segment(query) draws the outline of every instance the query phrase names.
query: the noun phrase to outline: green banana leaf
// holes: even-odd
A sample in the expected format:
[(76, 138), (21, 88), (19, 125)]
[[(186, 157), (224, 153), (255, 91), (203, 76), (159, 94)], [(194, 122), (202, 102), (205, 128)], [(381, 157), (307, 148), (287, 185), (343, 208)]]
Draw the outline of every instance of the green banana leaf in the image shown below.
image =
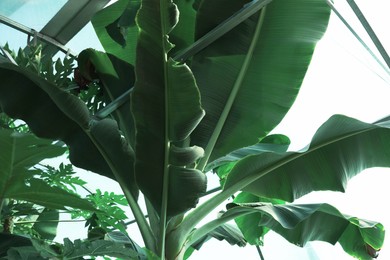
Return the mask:
[(275, 205), (268, 203), (231, 203), (227, 205), (228, 210), (221, 218), (249, 214), (256, 214), (258, 218), (257, 222), (251, 223), (257, 226), (264, 226), (278, 233), (290, 242), (299, 246), (304, 246), (307, 242), (316, 240), (323, 241), (333, 244), (339, 242), (345, 251), (352, 256), (361, 259), (371, 259), (377, 256), (377, 251), (379, 251), (383, 245), (384, 237), (384, 228), (380, 223), (364, 220), (342, 214), (335, 208), (329, 204)]
[[(252, 245), (263, 245), (264, 236), (267, 234), (270, 229), (265, 226), (258, 226), (259, 218), (259, 214), (248, 214), (235, 218), (235, 221), (238, 227), (241, 231), (248, 243)], [(234, 198), (234, 203), (255, 203), (259, 202), (272, 203), (273, 205), (278, 204), (285, 204), (285, 201), (274, 199), (262, 198), (246, 192), (242, 192)]]
[[(132, 149), (121, 136), (115, 121), (108, 119), (98, 122), (91, 117), (85, 104), (78, 98), (60, 89), (28, 70), (9, 63), (1, 63), (0, 68), (0, 76), (2, 80), (0, 84), (0, 109), (13, 118), (21, 119), (25, 121), (33, 133), (39, 137), (55, 140), (60, 139), (66, 143), (70, 153), (69, 158), (74, 165), (114, 179), (118, 176), (132, 193), (134, 197), (138, 197), (138, 190), (131, 170), (133, 166), (134, 157)], [(118, 175), (114, 177), (112, 166)], [(111, 134), (102, 133), (103, 128)]]
[(348, 180), (366, 168), (375, 167), (390, 167), (390, 151), (387, 146), (390, 141), (390, 121), (385, 121), (375, 124), (366, 123), (341, 115), (334, 115), (318, 129), (311, 142), (310, 147), (303, 151), (280, 154), (269, 152), (257, 155), (248, 156), (236, 163), (232, 170), (227, 176), (223, 189), (242, 189), (262, 197), (275, 198), (287, 201), (292, 201), (312, 191), (320, 190), (345, 191)]
[(138, 37), (138, 28), (135, 21), (136, 14), (141, 2), (140, 0), (120, 0), (103, 9), (94, 15), (91, 21), (100, 42), (106, 52), (114, 55), (130, 64), (135, 64), (135, 57), (136, 41)]
[(192, 254), (195, 250), (200, 250), (204, 243), (208, 241), (212, 238), (214, 238), (220, 241), (224, 240), (230, 244), (231, 245), (236, 245), (240, 247), (242, 247), (246, 246), (247, 242), (240, 230), (235, 226), (228, 223), (226, 223), (220, 226), (219, 226), (201, 238), (190, 246), (186, 251), (184, 257), (184, 259), (188, 259)]
[[(191, 66), (201, 93), (202, 103), (206, 112), (206, 116), (191, 136), (191, 143), (204, 147), (206, 156), (210, 154), (209, 161), (205, 156), (203, 163), (211, 162), (237, 149), (255, 144), (272, 130), (281, 120), (294, 102), (312, 57), (315, 46), (326, 30), (330, 13), (329, 8), (323, 0), (275, 0), (262, 9), (260, 14), (254, 15), (193, 57)], [(238, 10), (250, 1), (198, 0), (196, 30), (196, 39), (202, 36)]]
[(32, 202), (49, 208), (60, 209), (65, 209), (65, 206), (88, 210), (96, 210), (89, 202), (75, 195), (58, 188), (50, 186), (42, 180), (33, 178), (37, 171), (28, 170), (37, 164), (43, 159), (56, 157), (62, 155), (66, 150), (65, 148), (57, 145), (53, 145), (51, 141), (38, 138), (31, 134), (23, 134), (4, 129), (0, 129), (0, 134), (0, 189), (0, 200), (7, 198), (17, 199)]
[[(86, 49), (79, 54), (77, 58), (79, 70), (82, 76), (89, 80), (100, 80), (103, 90), (103, 98), (106, 104), (108, 104), (114, 101), (131, 88), (133, 87), (135, 81), (134, 68), (133, 66), (111, 54), (98, 51), (91, 49)], [(134, 124), (130, 108), (130, 94), (128, 94), (127, 100), (116, 109), (112, 114), (129, 143), (134, 147), (134, 141), (135, 131)]]
[(161, 1), (143, 1), (137, 16), (137, 22), (140, 28), (140, 33), (137, 46), (136, 73), (136, 83), (131, 96), (131, 107), (134, 117), (136, 128), (136, 153), (135, 170), (137, 182), (141, 190), (153, 205), (157, 212), (161, 212), (163, 201), (167, 201), (167, 215), (172, 216), (182, 213), (195, 206), (199, 198), (206, 190), (206, 178), (203, 173), (190, 167), (203, 154), (203, 150), (198, 147), (189, 147), (187, 139), (204, 115), (200, 102), (200, 95), (193, 76), (187, 65), (180, 64), (169, 58), (169, 52), (173, 46), (168, 40), (167, 35), (177, 23), (178, 12), (175, 5), (169, 0)]

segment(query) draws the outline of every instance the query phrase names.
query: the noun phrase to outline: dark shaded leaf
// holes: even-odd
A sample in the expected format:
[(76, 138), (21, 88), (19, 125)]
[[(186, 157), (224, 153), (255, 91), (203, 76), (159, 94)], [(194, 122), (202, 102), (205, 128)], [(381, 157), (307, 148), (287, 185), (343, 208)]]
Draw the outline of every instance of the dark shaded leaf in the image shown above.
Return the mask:
[[(78, 64), (80, 72), (86, 79), (91, 80), (99, 79), (103, 88), (103, 98), (106, 104), (109, 104), (133, 87), (135, 81), (134, 68), (133, 66), (111, 54), (101, 52), (91, 49), (87, 49), (78, 54)], [(132, 146), (134, 145), (135, 130), (132, 115), (130, 109), (130, 94), (128, 94), (127, 100), (116, 109), (112, 114), (118, 123), (120, 128)], [(90, 66), (94, 69), (91, 71)]]
[(22, 236), (10, 234), (2, 233), (0, 233), (0, 256), (2, 257), (7, 255), (7, 251), (12, 247), (24, 247), (31, 246), (32, 244), (31, 240), (29, 238)]
[[(77, 166), (103, 175), (111, 178), (116, 179), (110, 167), (114, 167), (121, 179), (131, 179), (132, 186), (128, 183), (133, 194), (137, 194), (137, 190), (134, 190), (134, 177), (127, 171), (117, 170), (125, 168), (120, 165), (109, 165), (103, 156), (101, 152), (114, 149), (118, 153), (127, 149), (123, 149), (123, 144), (119, 142), (111, 143), (107, 140), (117, 139), (121, 139), (119, 131), (111, 131), (115, 136), (100, 135), (99, 137), (104, 139), (94, 140), (89, 134), (89, 128), (92, 120), (86, 105), (78, 98), (60, 89), (31, 72), (21, 68), (12, 64), (0, 64), (0, 77), (4, 79), (0, 82), (0, 106), (3, 111), (11, 117), (21, 119), (26, 122), (33, 133), (40, 137), (57, 140), (59, 139), (65, 142), (69, 148), (70, 155), (69, 156), (71, 162)], [(118, 157), (122, 156), (128, 158), (122, 163), (127, 163), (133, 160), (130, 153), (122, 154)], [(96, 148), (96, 142), (110, 146)], [(112, 147), (119, 144), (120, 143), (120, 147)]]

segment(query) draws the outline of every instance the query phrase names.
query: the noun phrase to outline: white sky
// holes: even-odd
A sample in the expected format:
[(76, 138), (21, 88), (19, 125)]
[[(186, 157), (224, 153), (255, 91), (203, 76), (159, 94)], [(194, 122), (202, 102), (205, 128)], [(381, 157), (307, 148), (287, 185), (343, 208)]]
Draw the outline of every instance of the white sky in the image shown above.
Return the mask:
[[(333, 114), (344, 114), (364, 121), (371, 122), (390, 114), (389, 102), (390, 92), (390, 79), (359, 44), (336, 17), (332, 16), (327, 34), (318, 45), (312, 63), (297, 100), (285, 119), (275, 132), (284, 133), (292, 139), (292, 149), (298, 149), (307, 144), (317, 128), (328, 118)], [(390, 190), (387, 186), (390, 182), (390, 169), (371, 169), (365, 171), (350, 181), (345, 194), (326, 192), (320, 192), (302, 197), (298, 203), (326, 202), (335, 206), (343, 213), (380, 222), (390, 228), (390, 212), (387, 211), (385, 198), (390, 197)], [(265, 239), (265, 245), (262, 250), (266, 260), (327, 260), (332, 259), (343, 260), (352, 259), (343, 251), (339, 245), (333, 246), (320, 242), (313, 242), (303, 249), (290, 244), (275, 234), (268, 234)], [(389, 29), (390, 21), (388, 0), (356, 0), (385, 47), (390, 52), (390, 40)], [(233, 247), (224, 242), (209, 240), (200, 251), (194, 253), (192, 259), (196, 260), (213, 259), (259, 259), (255, 248), (248, 246), (244, 248)], [(350, 11), (344, 0), (336, 0), (336, 6), (340, 7), (341, 12), (366, 41), (370, 43), (369, 39), (360, 28), (359, 24)], [(91, 46), (91, 41), (82, 41), (82, 37), (92, 29), (89, 24), (82, 33), (69, 43), (69, 47), (77, 51)], [(67, 223), (61, 226), (60, 233), (73, 239), (79, 238), (81, 225)], [(390, 259), (390, 239), (387, 239), (378, 260)], [(118, 186), (114, 183), (108, 185), (101, 181), (95, 184), (103, 190), (107, 189), (119, 192)], [(134, 224), (130, 231), (130, 236), (139, 239), (138, 233)], [(95, 46), (96, 40), (89, 38)], [(7, 31), (7, 36), (12, 32)]]

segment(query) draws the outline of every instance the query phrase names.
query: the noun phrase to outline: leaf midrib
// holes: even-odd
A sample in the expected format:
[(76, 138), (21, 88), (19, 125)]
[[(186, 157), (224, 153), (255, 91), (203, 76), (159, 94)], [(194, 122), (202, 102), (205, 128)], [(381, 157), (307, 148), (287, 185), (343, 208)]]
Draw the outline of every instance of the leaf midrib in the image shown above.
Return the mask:
[(260, 13), (252, 41), (246, 55), (240, 71), (231, 91), (224, 108), (205, 149), (205, 156), (201, 160), (197, 166), (197, 169), (204, 171), (213, 150), (221, 134), (223, 128), (227, 120), (229, 114), (236, 99), (238, 93), (242, 86), (245, 79), (246, 73), (252, 61), (254, 51), (256, 47), (258, 41), (261, 35), (261, 31), (266, 12), (266, 6), (261, 9)]

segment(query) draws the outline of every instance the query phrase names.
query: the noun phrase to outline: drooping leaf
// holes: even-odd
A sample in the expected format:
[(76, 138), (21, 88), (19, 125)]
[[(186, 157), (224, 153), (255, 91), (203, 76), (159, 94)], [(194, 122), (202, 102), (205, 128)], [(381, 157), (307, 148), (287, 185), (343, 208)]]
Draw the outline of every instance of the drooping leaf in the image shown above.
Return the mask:
[(120, 0), (115, 3), (103, 9), (96, 14), (94, 16), (91, 21), (97, 35), (106, 52), (113, 54), (119, 58), (131, 64), (135, 64), (135, 53), (136, 43), (138, 36), (138, 28), (135, 21), (136, 13), (140, 6), (140, 0)]
[(0, 200), (7, 198), (19, 199), (39, 204), (51, 208), (62, 209), (66, 206), (79, 208), (87, 210), (96, 210), (88, 201), (84, 200), (77, 196), (55, 187), (52, 187), (42, 180), (36, 179), (31, 179), (37, 172), (30, 169), (44, 159), (56, 157), (62, 155), (66, 150), (66, 148), (58, 145), (54, 145), (51, 141), (38, 138), (31, 134), (23, 134), (10, 131), (12, 130), (0, 129), (0, 177)]
[(54, 145), (51, 141), (38, 138), (31, 134), (24, 134), (18, 133), (5, 129), (0, 129), (0, 172), (0, 189), (4, 190), (7, 185), (7, 181), (14, 176), (25, 174), (28, 170), (30, 168), (37, 164), (44, 159), (57, 157), (63, 154), (67, 149), (58, 145)]
[[(241, 231), (248, 243), (252, 245), (263, 245), (263, 238), (266, 233), (268, 233), (269, 229), (268, 227), (258, 225), (259, 219), (261, 217), (261, 213), (257, 214), (249, 214), (245, 215), (235, 218), (235, 221), (238, 227)], [(242, 192), (236, 196), (233, 203), (252, 203), (263, 202), (275, 204), (284, 204), (285, 202), (281, 200), (271, 199), (258, 197), (252, 194), (246, 192)]]
[(278, 233), (290, 242), (299, 246), (304, 246), (307, 242), (318, 240), (327, 242), (333, 244), (340, 243), (344, 250), (349, 254), (360, 259), (372, 259), (373, 256), (367, 252), (367, 246), (376, 250), (374, 251), (379, 251), (383, 244), (384, 238), (384, 228), (380, 223), (364, 220), (342, 214), (335, 208), (328, 204), (318, 204), (296, 205), (292, 204), (286, 205), (273, 205), (270, 203), (232, 203), (227, 205), (228, 211), (221, 217), (227, 217), (230, 215), (257, 214), (258, 218), (257, 225), (264, 226)]
[[(55, 140), (59, 139), (65, 142), (69, 148), (69, 157), (71, 162), (77, 166), (103, 175), (111, 178), (116, 179), (110, 167), (114, 167), (122, 179), (128, 179), (132, 180), (126, 183), (134, 195), (138, 193), (134, 187), (135, 183), (134, 176), (127, 170), (131, 169), (132, 154), (127, 152), (130, 149), (123, 149), (124, 142), (118, 141), (122, 139), (118, 129), (111, 131), (111, 135), (99, 135), (91, 136), (89, 132), (92, 119), (85, 104), (78, 98), (62, 90), (29, 71), (12, 64), (0, 64), (0, 77), (4, 79), (0, 83), (0, 106), (3, 111), (11, 117), (21, 119), (26, 122), (33, 133), (40, 137)], [(101, 153), (107, 150), (114, 150), (118, 152), (117, 156), (127, 160), (122, 160), (122, 164), (126, 164), (130, 167), (125, 167), (122, 165), (110, 164), (110, 166)], [(96, 147), (97, 143), (104, 144), (104, 147)], [(117, 170), (126, 168), (126, 172)], [(116, 145), (120, 145), (120, 147), (113, 147)], [(111, 142), (114, 138), (116, 142)], [(102, 139), (95, 140), (97, 137)]]
[[(133, 66), (111, 54), (100, 52), (93, 49), (86, 49), (79, 54), (77, 59), (80, 72), (87, 80), (100, 80), (103, 88), (103, 98), (107, 105), (109, 104), (133, 87), (135, 81), (134, 68)], [(130, 94), (128, 94), (127, 100), (116, 109), (112, 114), (118, 123), (119, 127), (123, 132), (130, 144), (134, 146), (134, 124), (130, 109)]]
[(121, 232), (115, 231), (114, 231), (107, 233), (105, 236), (105, 240), (117, 242), (115, 243), (121, 243), (125, 245), (132, 250), (133, 250), (138, 253), (138, 255), (137, 259), (141, 259), (140, 260), (144, 259), (146, 260), (147, 258), (145, 250), (144, 250), (127, 235)]
[(188, 259), (192, 254), (195, 250), (200, 250), (204, 243), (208, 241), (212, 238), (214, 238), (220, 241), (224, 240), (226, 241), (231, 245), (236, 245), (241, 247), (245, 246), (247, 241), (245, 239), (243, 235), (239, 229), (235, 226), (228, 223), (226, 223), (219, 226), (194, 242), (190, 247), (188, 247), (184, 255), (184, 259)]
[(54, 240), (55, 237), (57, 233), (57, 229), (59, 221), (59, 212), (56, 210), (46, 209), (45, 208), (41, 214), (40, 214), (36, 220), (36, 223), (34, 223), (33, 228), (40, 236), (43, 239)]
[(50, 208), (55, 209), (65, 209), (65, 207), (70, 207), (90, 211), (96, 211), (96, 208), (87, 200), (83, 199), (76, 195), (63, 190), (59, 188), (50, 186), (45, 182), (41, 180), (37, 179), (31, 179), (25, 182), (25, 178), (18, 178), (14, 177), (13, 179), (9, 180), (8, 185), (5, 189), (2, 190), (2, 194), (3, 198), (10, 198), (27, 201)]
[(186, 65), (180, 64), (169, 58), (169, 51), (173, 48), (167, 36), (176, 23), (178, 13), (175, 5), (169, 0), (161, 1), (144, 1), (137, 17), (137, 22), (140, 28), (139, 40), (137, 45), (136, 82), (131, 98), (131, 104), (136, 126), (136, 159), (135, 168), (137, 182), (142, 191), (159, 213), (163, 196), (163, 190), (167, 190), (168, 196), (168, 215), (172, 216), (183, 212), (195, 206), (199, 198), (206, 190), (206, 176), (201, 172), (178, 163), (179, 157), (170, 158), (176, 155), (179, 148), (183, 148), (187, 152), (193, 151), (194, 155), (199, 154), (199, 147), (190, 148), (185, 141), (203, 117), (204, 112), (200, 104), (200, 95), (193, 76), (190, 70)]
[(236, 245), (242, 247), (246, 245), (246, 241), (241, 232), (234, 226), (230, 224), (226, 223), (226, 224), (220, 226), (216, 228), (203, 237), (199, 240), (190, 246), (194, 248), (194, 249), (199, 250), (203, 244), (209, 240), (210, 238), (214, 238), (220, 241), (224, 240), (226, 241), (231, 245)]
[(348, 180), (366, 168), (375, 167), (390, 167), (390, 152), (387, 145), (390, 141), (390, 121), (386, 121), (376, 124), (365, 123), (342, 115), (334, 115), (318, 129), (312, 140), (309, 148), (300, 152), (290, 152), (279, 154), (269, 152), (244, 158), (235, 165), (229, 174), (225, 183), (224, 189), (245, 185), (244, 190), (262, 197), (276, 198), (288, 201), (292, 201), (312, 191), (322, 190), (345, 191)]
[[(320, 0), (300, 0), (296, 1), (282, 0), (274, 0), (262, 10), (260, 14), (254, 15), (248, 19), (195, 56), (192, 60), (191, 67), (197, 80), (202, 97), (202, 103), (206, 112), (206, 116), (191, 136), (191, 142), (205, 148), (205, 154), (210, 155), (209, 162), (240, 148), (252, 145), (265, 136), (279, 123), (294, 102), (310, 62), (316, 42), (321, 38), (327, 26), (330, 10), (326, 3)], [(205, 0), (198, 3), (196, 30), (196, 38), (202, 36), (249, 2), (245, 0), (239, 1)]]

